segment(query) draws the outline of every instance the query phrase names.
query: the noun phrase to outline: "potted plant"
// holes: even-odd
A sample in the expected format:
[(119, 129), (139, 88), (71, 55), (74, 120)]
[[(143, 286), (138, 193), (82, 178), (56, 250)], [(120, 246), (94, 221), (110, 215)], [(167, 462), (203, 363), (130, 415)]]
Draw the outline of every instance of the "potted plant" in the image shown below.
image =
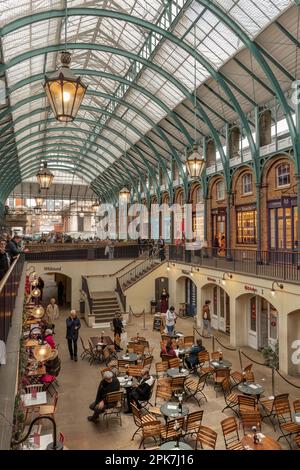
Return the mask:
[(261, 351), (265, 361), (265, 365), (266, 365), (275, 369), (279, 369), (279, 347), (278, 340), (274, 346), (269, 345), (265, 347)]

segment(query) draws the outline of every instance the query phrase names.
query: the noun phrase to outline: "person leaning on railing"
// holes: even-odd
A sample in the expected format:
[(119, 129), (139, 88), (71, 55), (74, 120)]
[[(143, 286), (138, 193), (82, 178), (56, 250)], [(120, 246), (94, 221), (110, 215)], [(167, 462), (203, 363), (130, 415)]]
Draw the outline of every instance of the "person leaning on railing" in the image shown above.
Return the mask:
[(4, 276), (5, 274), (9, 269), (11, 263), (10, 258), (6, 250), (6, 240), (2, 239), (0, 241), (0, 281)]

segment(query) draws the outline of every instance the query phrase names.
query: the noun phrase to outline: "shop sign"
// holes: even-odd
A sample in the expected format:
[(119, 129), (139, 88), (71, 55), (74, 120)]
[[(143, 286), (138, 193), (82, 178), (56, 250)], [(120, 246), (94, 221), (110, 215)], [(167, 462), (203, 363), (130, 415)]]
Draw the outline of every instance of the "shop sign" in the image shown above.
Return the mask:
[(291, 199), (290, 197), (286, 197), (282, 196), (281, 199), (281, 203), (282, 207), (291, 207)]
[(211, 282), (216, 282), (216, 279), (211, 277), (207, 277), (207, 280)]
[(186, 270), (183, 269), (182, 272), (184, 274), (188, 274), (188, 276), (191, 272), (192, 271)]
[(240, 206), (236, 206), (236, 210), (237, 212), (246, 211), (251, 211), (256, 210), (256, 203), (252, 204), (251, 204)]
[(257, 292), (257, 288), (256, 288), (253, 286), (246, 285), (244, 286), (245, 290), (252, 292)]
[(44, 266), (44, 271), (61, 271), (61, 266)]

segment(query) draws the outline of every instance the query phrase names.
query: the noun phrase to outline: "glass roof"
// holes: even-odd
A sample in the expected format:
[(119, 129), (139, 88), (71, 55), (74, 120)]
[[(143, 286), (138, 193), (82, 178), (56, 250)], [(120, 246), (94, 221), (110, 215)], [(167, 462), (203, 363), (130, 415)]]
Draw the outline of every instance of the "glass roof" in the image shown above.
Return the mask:
[[(197, 87), (199, 98), (213, 126), (220, 129), (225, 122), (234, 118), (231, 107), (225, 105), (228, 98), (217, 82), (213, 82), (209, 68), (219, 71), (235, 55), (242, 52), (244, 45), (238, 35), (222, 21), (202, 1), (171, 0), (167, 2), (159, 0), (109, 0), (105, 1), (77, 0), (68, 0), (67, 35), (65, 39), (65, 17), (48, 18), (46, 13), (55, 9), (64, 11), (64, 0), (0, 0), (0, 27), (5, 27), (12, 21), (32, 14), (45, 12), (44, 17), (40, 21), (23, 26), (2, 36), (3, 59), (7, 66), (6, 75), (13, 126), (22, 176), (27, 174), (26, 164), (31, 157), (38, 165), (41, 159), (38, 155), (42, 147), (56, 165), (68, 165), (62, 156), (73, 151), (67, 144), (78, 145), (77, 154), (82, 154), (82, 162), (87, 161), (93, 153), (93, 171), (89, 172), (91, 181), (118, 159), (124, 160), (125, 148), (143, 168), (147, 168), (138, 151), (143, 149), (143, 157), (154, 167), (159, 155), (166, 159), (166, 164), (170, 168), (171, 150), (167, 140), (182, 154), (188, 142), (182, 128), (186, 128), (193, 141), (196, 127), (197, 138), (210, 133), (210, 128), (198, 116), (196, 123), (192, 100), (186, 101)], [(43, 92), (42, 82), (44, 74), (54, 71), (59, 65), (59, 53), (47, 52), (42, 49), (64, 43), (67, 39), (67, 44), (72, 44), (72, 69), (81, 76), (88, 85), (88, 92), (84, 99), (76, 121), (68, 125), (55, 122)], [(250, 39), (255, 39), (273, 20), (294, 3), (292, 0), (215, 0), (211, 3), (218, 7), (245, 32)], [(170, 39), (153, 33), (145, 25), (110, 17), (109, 10), (129, 15), (148, 22), (170, 32), (192, 51), (196, 50), (202, 59), (196, 61), (192, 54)], [(28, 53), (36, 49), (41, 49), (38, 55), (20, 60), (14, 65), (8, 64), (17, 56)], [(81, 15), (70, 9), (79, 7), (87, 8), (91, 14)], [(107, 10), (107, 16), (96, 16), (94, 8)], [(170, 113), (178, 108), (183, 112), (177, 112), (180, 122)], [(79, 171), (81, 163), (72, 167), (72, 171)], [(157, 124), (166, 137), (157, 134)], [(210, 91), (200, 86), (209, 83)], [(54, 151), (50, 144), (56, 144), (55, 155), (50, 153)], [(234, 89), (237, 100), (242, 96)], [(130, 171), (135, 171), (128, 161)], [(92, 48), (84, 47), (92, 44)]]

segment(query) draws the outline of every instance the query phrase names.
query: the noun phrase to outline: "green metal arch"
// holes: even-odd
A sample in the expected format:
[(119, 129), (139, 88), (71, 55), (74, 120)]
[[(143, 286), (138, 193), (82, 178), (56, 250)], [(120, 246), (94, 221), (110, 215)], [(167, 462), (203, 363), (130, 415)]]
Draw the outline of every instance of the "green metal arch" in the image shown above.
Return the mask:
[[(124, 56), (134, 61), (138, 61), (154, 70), (159, 74), (163, 76), (172, 83), (192, 102), (194, 101), (194, 96), (176, 79), (170, 74), (158, 66), (147, 60), (139, 57), (134, 54), (123, 50), (96, 44), (68, 43), (68, 49), (80, 49), (97, 50), (114, 54)], [(197, 107), (200, 114), (210, 130), (220, 154), (225, 174), (228, 174), (228, 165), (219, 136), (199, 101), (197, 99)], [(65, 46), (59, 43), (58, 45), (50, 46), (43, 48), (32, 50), (12, 59), (8, 64), (2, 66), (3, 70), (17, 64), (22, 61), (41, 54), (63, 50)], [(176, 159), (181, 176), (186, 185), (187, 183), (186, 176), (182, 168), (179, 164), (180, 160), (177, 155)], [(0, 72), (1, 70), (1, 64), (0, 66)]]
[[(136, 112), (147, 122), (151, 125), (154, 130), (155, 128), (161, 137), (167, 144), (173, 155), (176, 150), (162, 129), (153, 122), (151, 118), (150, 118), (137, 108), (133, 105), (131, 105), (124, 101), (113, 97), (117, 101), (126, 107)], [(40, 112), (41, 108), (40, 110), (35, 110), (31, 112), (21, 116), (13, 121), (15, 123), (20, 122), (28, 117)], [(102, 112), (101, 108), (97, 108), (89, 106), (82, 105), (81, 109), (89, 111), (95, 113), (100, 113)], [(93, 90), (91, 94), (94, 94), (95, 96), (99, 96), (107, 98), (111, 96), (104, 93), (98, 92)], [(3, 127), (0, 135), (14, 125), (12, 122)], [(33, 99), (38, 99), (44, 97), (44, 93), (39, 95), (35, 95)]]
[[(133, 17), (133, 16), (115, 11), (90, 8), (91, 9), (81, 8), (72, 8), (68, 9), (68, 16), (88, 16), (105, 17), (128, 22), (152, 31), (171, 41), (179, 47), (187, 52), (201, 64), (221, 86), (231, 102), (240, 118), (249, 142), (249, 146), (251, 150), (252, 157), (256, 159), (257, 153), (257, 149), (253, 139), (249, 124), (245, 114), (242, 110), (237, 100), (221, 74), (213, 68), (210, 63), (189, 45), (173, 34), (151, 23), (140, 18)], [(51, 10), (46, 12), (36, 14), (16, 20), (3, 27), (2, 32), (3, 35), (29, 24), (47, 19), (60, 17), (65, 15), (65, 10)], [(225, 175), (226, 183), (228, 183), (228, 163), (219, 149)], [(139, 57), (133, 59), (143, 63), (143, 59)]]
[[(238, 24), (230, 17), (217, 5), (209, 0), (196, 0), (196, 2), (202, 5), (210, 11), (222, 22), (236, 34), (253, 55), (263, 70), (270, 82), (273, 90), (284, 112), (285, 117), (286, 117), (293, 144), (294, 152), (296, 157), (295, 161), (297, 168), (297, 172), (299, 172), (300, 166), (300, 136), (296, 129), (291, 113), (290, 108), (283, 92), (272, 70), (269, 66), (263, 55), (255, 42), (251, 40)], [(297, 2), (298, 6), (299, 8), (299, 2)]]
[[(157, 105), (167, 113), (176, 123), (179, 129), (185, 137), (189, 144), (193, 144), (193, 140), (190, 134), (184, 125), (179, 115), (178, 115), (161, 100), (146, 89), (139, 85), (131, 82), (122, 77), (111, 73), (96, 70), (88, 69), (74, 69), (73, 71), (75, 75), (82, 75), (99, 77), (104, 78), (124, 84), (129, 86), (151, 99)], [(44, 81), (44, 74), (38, 74), (26, 78), (16, 83), (10, 87), (8, 87), (8, 95), (22, 87), (32, 83), (36, 81)], [(111, 99), (120, 100), (114, 97), (110, 95)], [(89, 88), (87, 92), (89, 95)], [(123, 101), (123, 102), (128, 104), (127, 102)]]

